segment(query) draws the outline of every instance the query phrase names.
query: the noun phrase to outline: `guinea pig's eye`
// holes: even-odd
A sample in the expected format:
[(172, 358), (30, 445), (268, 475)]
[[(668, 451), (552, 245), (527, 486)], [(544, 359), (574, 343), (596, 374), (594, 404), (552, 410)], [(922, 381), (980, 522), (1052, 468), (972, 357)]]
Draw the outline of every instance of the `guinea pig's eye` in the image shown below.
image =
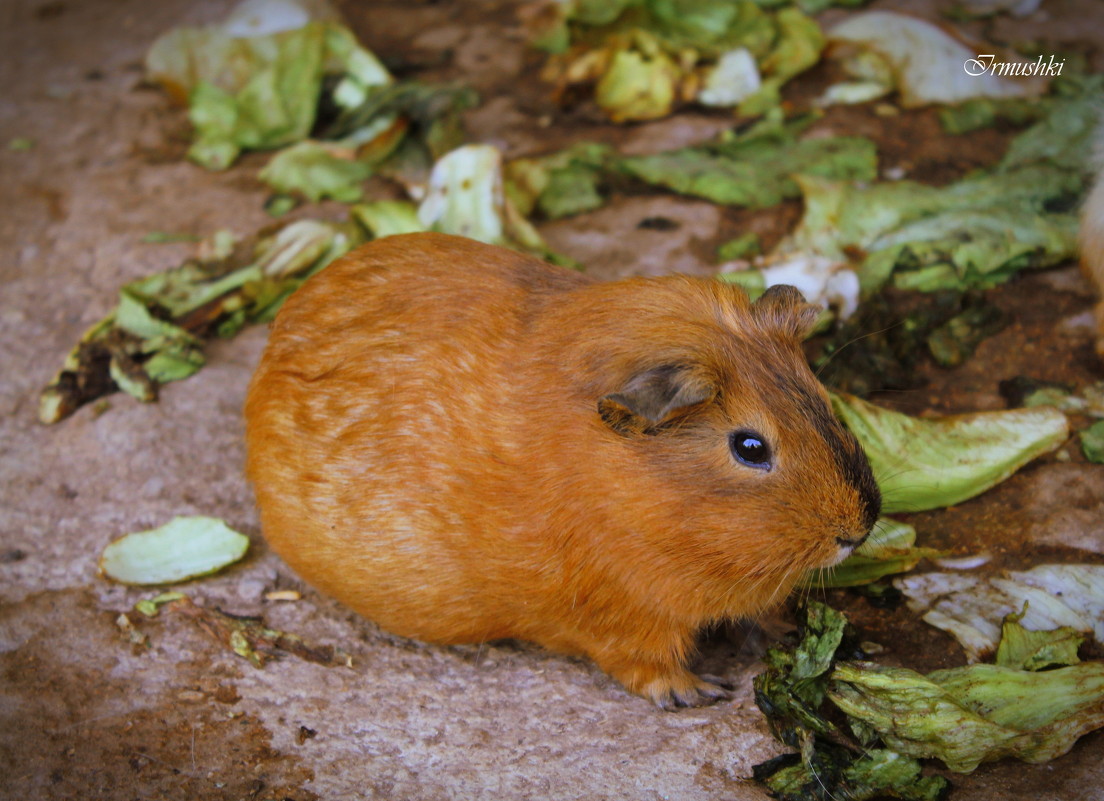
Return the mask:
[(730, 448), (737, 461), (747, 466), (765, 470), (772, 468), (770, 448), (762, 437), (754, 431), (741, 430), (734, 433), (730, 436)]

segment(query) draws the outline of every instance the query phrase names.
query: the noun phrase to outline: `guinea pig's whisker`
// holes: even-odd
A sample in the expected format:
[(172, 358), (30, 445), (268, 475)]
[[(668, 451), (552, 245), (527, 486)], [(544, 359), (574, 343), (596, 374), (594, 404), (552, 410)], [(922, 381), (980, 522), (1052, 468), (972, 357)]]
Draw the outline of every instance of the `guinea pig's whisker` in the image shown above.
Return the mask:
[(852, 345), (857, 343), (866, 338), (880, 335), (903, 325), (903, 321), (886, 327), (877, 331), (872, 331), (856, 336), (844, 344), (830, 355), (827, 360), (818, 367), (815, 374), (818, 379), (821, 373), (831, 361)]
[(808, 766), (810, 772), (823, 791), (825, 797), (833, 800), (834, 801), (839, 801), (839, 798), (833, 794), (825, 784), (816, 771), (814, 766), (811, 762)]

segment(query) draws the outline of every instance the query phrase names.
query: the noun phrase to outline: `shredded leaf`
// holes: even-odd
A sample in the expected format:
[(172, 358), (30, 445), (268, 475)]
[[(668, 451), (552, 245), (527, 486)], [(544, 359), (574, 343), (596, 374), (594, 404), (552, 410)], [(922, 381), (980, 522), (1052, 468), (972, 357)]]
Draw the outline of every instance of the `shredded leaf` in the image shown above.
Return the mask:
[(810, 601), (798, 614), (799, 626), (795, 642), (771, 647), (765, 656), (766, 670), (754, 678), (755, 699), (776, 738), (801, 753), (783, 755), (753, 767), (753, 777), (766, 785), (774, 797), (790, 801), (805, 801), (810, 798), (870, 799), (884, 796), (921, 801), (936, 801), (944, 796), (950, 784), (941, 777), (922, 777), (918, 760), (876, 747), (873, 738), (856, 743), (824, 715), (827, 686), (838, 653), (861, 655), (845, 616), (824, 604)]
[(237, 615), (196, 605), (189, 597), (183, 596), (166, 602), (166, 610), (182, 616), (193, 623), (203, 631), (257, 668), (261, 668), (269, 661), (290, 654), (304, 660), (328, 666), (344, 665), (351, 666), (351, 657), (332, 645), (318, 647), (309, 645), (299, 636), (285, 632), (268, 628), (261, 617)]
[[(765, 784), (774, 797), (794, 801), (816, 798), (871, 799), (885, 797), (931, 801), (945, 797), (951, 785), (941, 776), (923, 776), (919, 759), (937, 757), (955, 772), (971, 772), (978, 764), (1008, 757), (1039, 763), (1064, 755), (1079, 737), (1104, 725), (1104, 662), (1079, 662), (1067, 647), (1050, 663), (1059, 667), (1046, 670), (1021, 669), (1017, 666), (980, 664), (934, 672), (925, 676), (907, 668), (882, 666), (861, 658), (844, 615), (812, 601), (799, 611), (797, 639), (771, 648), (765, 658), (766, 670), (754, 678), (755, 698), (776, 737), (799, 753), (784, 754), (754, 767), (753, 778)], [(1062, 632), (1005, 645), (1005, 652), (1030, 661), (1066, 639)], [(831, 721), (842, 711), (854, 739)], [(1005, 622), (1009, 638), (1021, 636), (1016, 621)]]
[(259, 237), (252, 249), (226, 249), (226, 243), (199, 247), (212, 252), (210, 260), (191, 259), (177, 267), (129, 283), (120, 290), (118, 307), (84, 333), (56, 376), (40, 395), (39, 418), (44, 424), (56, 423), (87, 403), (120, 388), (142, 402), (156, 401), (161, 384), (189, 377), (204, 365), (203, 343), (210, 338), (231, 336), (247, 323), (267, 321), (301, 282), (365, 238), (359, 227), (303, 220), (281, 226), (276, 232)]

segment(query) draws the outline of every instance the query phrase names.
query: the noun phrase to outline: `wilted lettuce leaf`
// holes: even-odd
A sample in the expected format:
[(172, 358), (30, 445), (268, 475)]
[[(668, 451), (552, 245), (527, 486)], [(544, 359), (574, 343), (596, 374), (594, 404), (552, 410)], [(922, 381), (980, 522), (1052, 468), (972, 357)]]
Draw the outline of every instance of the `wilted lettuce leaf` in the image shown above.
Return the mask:
[(1101, 104), (1104, 100), (1104, 75), (1074, 77), (1055, 83), (1056, 97), (1047, 100), (1045, 116), (1025, 131), (1014, 138), (998, 168), (1000, 172), (1008, 173), (1029, 166), (1041, 164), (1083, 175), (1092, 174), (1094, 161), (1092, 155)]
[(85, 403), (119, 389), (144, 402), (156, 400), (160, 384), (185, 378), (204, 366), (203, 342), (211, 337), (232, 335), (247, 323), (269, 320), (282, 303), (305, 279), (364, 238), (358, 227), (302, 219), (258, 238), (252, 253), (236, 253), (210, 261), (188, 260), (182, 265), (129, 283), (120, 290), (118, 307), (85, 333), (65, 361), (61, 370), (40, 396), (39, 417), (43, 423), (56, 423)]
[(717, 252), (717, 259), (723, 262), (746, 259), (759, 254), (761, 250), (761, 246), (758, 235), (754, 232), (749, 231), (719, 246)]
[(798, 754), (787, 754), (753, 767), (753, 777), (768, 788), (772, 797), (781, 801), (808, 801), (824, 799), (855, 801), (890, 798), (912, 801), (939, 801), (946, 797), (949, 787), (947, 780), (938, 776), (922, 776), (920, 761), (886, 749), (869, 749), (857, 756), (837, 746), (818, 745), (805, 762)]
[(722, 54), (718, 59), (716, 64), (701, 71), (701, 86), (696, 93), (696, 100), (703, 105), (715, 107), (732, 107), (757, 93), (763, 85), (758, 65), (748, 48), (740, 47)]
[(995, 286), (1022, 269), (1051, 266), (1076, 253), (1077, 215), (1051, 210), (1071, 207), (1083, 185), (1081, 176), (1044, 166), (1033, 166), (1012, 172), (969, 178), (946, 187), (934, 187), (908, 181), (861, 186), (805, 175), (796, 178), (805, 196), (805, 214), (797, 230), (779, 249), (785, 252), (803, 251), (838, 257), (854, 251), (867, 254), (858, 269), (863, 288), (871, 292), (892, 278), (898, 288), (930, 291)]
[(837, 650), (847, 634), (847, 620), (843, 615), (825, 604), (810, 601), (799, 614), (799, 625), (796, 642), (788, 646), (779, 645), (770, 648), (764, 658), (768, 670), (756, 676), (753, 683), (756, 703), (764, 714), (774, 736), (791, 747), (799, 747), (814, 734), (829, 740), (839, 740), (841, 735), (837, 727), (820, 715), (818, 710), (824, 698), (827, 677)]
[[(833, 45), (869, 49), (890, 64), (892, 77), (903, 107), (913, 107), (934, 103), (953, 103), (977, 96), (1028, 97), (1042, 95), (1050, 82), (1045, 76), (1032, 73), (1015, 77), (995, 74), (984, 69), (970, 71), (970, 62), (978, 57), (978, 51), (936, 24), (912, 15), (876, 10), (848, 16), (829, 31), (828, 36)], [(986, 45), (990, 57), (1002, 62), (1027, 62), (1015, 52), (1001, 52)]]
[(843, 615), (825, 604), (810, 602), (798, 612), (797, 641), (771, 647), (765, 657), (766, 670), (754, 678), (755, 699), (775, 737), (801, 753), (783, 755), (753, 767), (754, 778), (768, 787), (774, 797), (791, 801), (821, 798), (867, 799), (885, 797), (930, 801), (942, 798), (950, 784), (940, 777), (922, 777), (918, 760), (876, 747), (874, 742), (853, 743), (824, 713), (825, 694), (837, 653), (856, 654), (854, 636)]
[(919, 511), (953, 505), (979, 494), (1005, 479), (1029, 461), (1058, 447), (1069, 436), (1066, 416), (1055, 409), (1046, 407), (975, 413), (936, 418), (918, 418), (879, 407), (853, 396), (832, 393), (833, 410), (863, 446), (882, 493), (884, 513)]
[(289, 193), (298, 192), (313, 202), (327, 197), (347, 204), (358, 201), (362, 195), (361, 183), (372, 175), (373, 169), (372, 165), (357, 159), (354, 151), (314, 140), (304, 140), (282, 150), (275, 155), (258, 176), (278, 192)]
[(1074, 212), (1086, 185), (1093, 121), (1104, 96), (1103, 79), (1094, 78), (1058, 83), (1058, 96), (1042, 103), (1045, 113), (1040, 120), (1015, 138), (998, 167), (940, 188), (907, 181), (860, 186), (806, 175), (797, 177), (805, 199), (805, 213), (799, 228), (777, 248), (781, 252), (803, 251), (836, 258), (849, 254), (862, 254), (858, 270), (864, 291), (870, 293), (890, 281), (899, 288), (926, 291), (993, 287), (1021, 270), (1051, 266), (1076, 255), (1077, 216)]
[(1005, 121), (1012, 125), (1020, 126), (1035, 120), (1045, 112), (1044, 102), (1037, 100), (1027, 100), (1019, 98), (992, 98), (987, 97), (970, 99), (958, 104), (941, 108), (939, 112), (940, 121), (944, 130), (952, 134), (963, 134), (995, 125), (999, 121)]
[(527, 217), (537, 212), (547, 219), (556, 219), (599, 208), (605, 201), (599, 189), (612, 157), (612, 147), (598, 143), (580, 142), (558, 152), (545, 156), (515, 159), (504, 165), (505, 193), (521, 214)]
[(796, 197), (800, 191), (791, 175), (806, 174), (841, 180), (872, 180), (876, 173), (876, 152), (872, 141), (857, 137), (799, 139), (798, 135), (811, 120), (801, 119), (785, 123), (776, 115), (741, 133), (725, 135), (706, 145), (675, 150), (650, 156), (623, 158), (619, 164), (621, 170), (639, 180), (723, 204), (760, 208), (774, 205), (789, 197)]
[(765, 76), (759, 91), (739, 102), (739, 113), (750, 115), (763, 114), (781, 102), (781, 87), (793, 77), (817, 63), (825, 46), (825, 38), (817, 22), (795, 8), (783, 8), (777, 14), (775, 20), (777, 31), (773, 46), (760, 63), (761, 72)]
[(1088, 662), (1052, 670), (1035, 672), (985, 664), (933, 672), (926, 677), (906, 668), (885, 667), (867, 662), (845, 662), (836, 664), (827, 696), (845, 713), (875, 731), (891, 750), (917, 758), (938, 757), (954, 772), (972, 772), (980, 763), (1010, 757), (1033, 763), (1047, 762), (1067, 752), (1080, 736), (1104, 725), (1104, 662)]
[(430, 163), (465, 143), (460, 114), (478, 103), (478, 94), (472, 89), (458, 85), (425, 84), (414, 81), (401, 81), (368, 88), (360, 105), (344, 108), (333, 121), (326, 122), (320, 137), (360, 148), (359, 157), (372, 163), (380, 162), (394, 151), (398, 144), (393, 138), (383, 137), (377, 143), (375, 131), (388, 127), (387, 120), (398, 118), (404, 122), (401, 133), (410, 133), (422, 149)]
[(954, 290), (928, 293), (907, 293), (887, 287), (863, 298), (860, 312), (835, 328), (814, 363), (818, 375), (827, 386), (862, 397), (876, 391), (911, 389), (921, 386), (924, 378), (917, 368), (929, 355), (942, 365), (966, 358), (981, 341), (1004, 325), (1005, 317), (979, 291), (963, 292)]
[(372, 54), (359, 45), (349, 29), (333, 19), (314, 19), (297, 26), (254, 35), (238, 30), (231, 15), (227, 22), (200, 28), (179, 27), (170, 31), (155, 41), (146, 57), (147, 74), (176, 97), (187, 102), (196, 137), (188, 156), (209, 169), (224, 169), (232, 163), (242, 149), (273, 149), (307, 138), (316, 119), (325, 76), (335, 76), (335, 104), (357, 101), (370, 87), (389, 83), (392, 78)]
[(1085, 637), (1075, 629), (1068, 626), (1042, 631), (1034, 631), (1024, 628), (1019, 621), (1024, 617), (1021, 613), (1006, 617), (1002, 625), (1001, 639), (994, 660), (997, 665), (1016, 669), (1033, 671), (1059, 666), (1067, 666), (1079, 663), (1078, 650)]
[(407, 201), (377, 201), (352, 206), (351, 212), (355, 219), (366, 229), (373, 239), (377, 239), (396, 234), (414, 233), (427, 230), (424, 224), (419, 220), (416, 205)]
[[(825, 798), (869, 799), (879, 797), (934, 800), (944, 798), (951, 785), (940, 776), (923, 777), (918, 759), (936, 757), (956, 772), (970, 772), (980, 763), (1008, 757), (1040, 763), (1064, 754), (1080, 736), (1104, 725), (1104, 662), (1088, 662), (1038, 671), (986, 664), (936, 671), (925, 676), (906, 668), (882, 666), (868, 661), (837, 661), (854, 652), (854, 636), (841, 614), (812, 602), (799, 611), (797, 640), (770, 648), (765, 658), (766, 670), (755, 678), (756, 700), (776, 737), (800, 753), (783, 755), (754, 767), (754, 778), (767, 786), (775, 797), (795, 801)], [(834, 716), (826, 700), (843, 712), (857, 741), (851, 739), (828, 719)]]
[(927, 338), (927, 344), (934, 360), (943, 367), (953, 367), (963, 363), (971, 355), (981, 341), (1003, 329), (1007, 322), (1000, 309), (992, 305), (983, 304), (965, 309), (935, 329)]
[[(677, 63), (657, 46), (619, 49), (614, 51), (607, 68), (599, 78), (594, 89), (595, 101), (606, 111), (613, 122), (638, 121), (658, 119), (671, 113), (679, 93), (683, 75)], [(633, 39), (639, 43), (645, 36), (639, 32)]]
[(1052, 406), (1070, 414), (1078, 414), (1104, 419), (1104, 381), (1098, 381), (1083, 387), (1075, 393), (1073, 386), (1059, 382), (1046, 381), (1024, 376), (1017, 376), (999, 383), (999, 391), (1010, 406), (1034, 407), (1043, 405)]
[(908, 599), (909, 608), (922, 615), (924, 621), (949, 633), (957, 639), (973, 662), (983, 658), (996, 651), (1003, 635), (1000, 621), (1014, 615), (1017, 623), (1032, 631), (1047, 631), (1067, 627), (1082, 633), (1093, 633), (1098, 641), (1104, 641), (1104, 566), (1068, 564), (1045, 564), (1023, 571), (1011, 571), (1006, 576), (988, 577), (958, 572), (913, 574), (895, 579), (894, 584)]

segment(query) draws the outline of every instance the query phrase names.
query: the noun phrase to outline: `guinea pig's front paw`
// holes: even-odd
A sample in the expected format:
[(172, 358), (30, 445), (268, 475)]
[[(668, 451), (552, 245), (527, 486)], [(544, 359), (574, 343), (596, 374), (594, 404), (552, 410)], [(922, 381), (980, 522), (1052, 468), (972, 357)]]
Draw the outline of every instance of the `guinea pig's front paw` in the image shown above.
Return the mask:
[(698, 676), (689, 671), (684, 670), (676, 674), (656, 677), (637, 690), (639, 694), (651, 700), (658, 706), (667, 711), (673, 711), (681, 708), (706, 706), (733, 697), (732, 688), (721, 678), (709, 675)]

